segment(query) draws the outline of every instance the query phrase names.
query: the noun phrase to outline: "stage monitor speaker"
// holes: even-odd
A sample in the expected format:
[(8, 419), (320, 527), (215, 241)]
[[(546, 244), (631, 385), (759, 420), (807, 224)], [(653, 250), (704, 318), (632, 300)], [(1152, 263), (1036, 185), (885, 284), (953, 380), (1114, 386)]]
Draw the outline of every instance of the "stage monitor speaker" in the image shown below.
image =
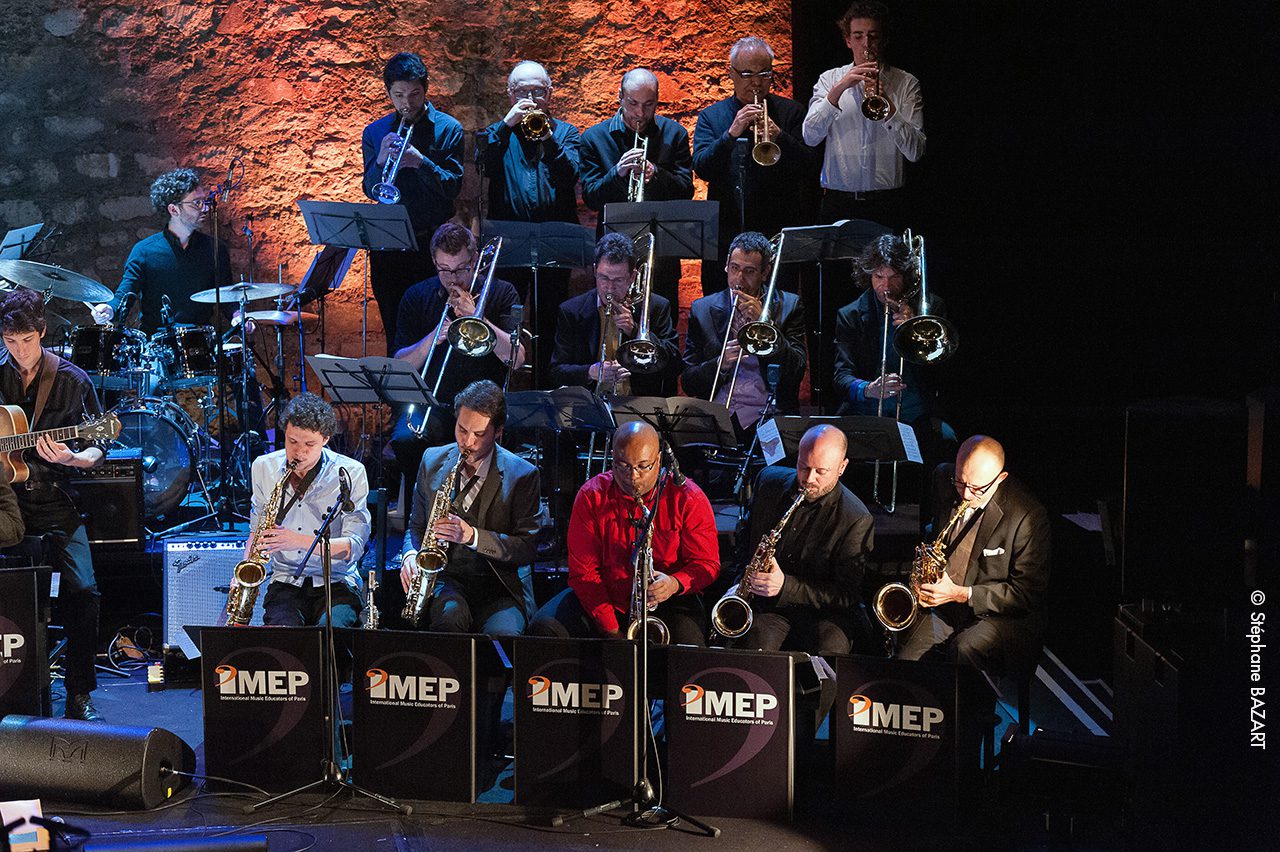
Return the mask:
[(92, 545), (134, 545), (142, 543), (144, 533), (143, 492), (139, 459), (108, 459), (100, 467), (77, 471), (70, 479), (71, 489), (75, 492), (78, 508), (85, 515), (88, 538)]
[[(246, 540), (242, 538), (212, 539), (206, 535), (199, 538), (172, 538), (165, 541), (164, 560), (165, 580), (163, 622), (164, 644), (170, 647), (180, 647), (190, 643), (182, 629), (185, 625), (216, 626), (226, 606), (229, 587), (235, 566), (243, 557)], [(259, 590), (251, 625), (262, 625), (262, 601), (265, 595), (265, 584)]]
[(187, 784), (186, 776), (170, 774), (170, 769), (190, 774), (195, 770), (195, 757), (191, 748), (175, 734), (160, 728), (130, 727), (75, 720), (9, 715), (0, 721), (0, 754), (5, 755), (5, 768), (0, 774), (0, 798), (46, 798), (61, 802), (84, 802), (126, 809), (150, 809), (162, 803)]
[(1234, 593), (1244, 588), (1245, 516), (1241, 510), (1246, 492), (1246, 421), (1244, 404), (1202, 399), (1153, 400), (1129, 406), (1126, 412), (1123, 513), (1122, 600), (1133, 601), (1146, 598), (1211, 608), (1239, 598)]

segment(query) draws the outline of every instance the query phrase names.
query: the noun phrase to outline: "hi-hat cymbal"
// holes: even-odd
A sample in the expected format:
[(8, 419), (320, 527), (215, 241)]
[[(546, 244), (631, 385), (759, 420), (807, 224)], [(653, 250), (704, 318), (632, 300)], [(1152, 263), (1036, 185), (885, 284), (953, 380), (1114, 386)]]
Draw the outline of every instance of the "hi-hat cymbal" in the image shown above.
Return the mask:
[(50, 291), (53, 298), (97, 303), (106, 302), (112, 298), (113, 292), (102, 284), (76, 272), (60, 267), (26, 260), (2, 259), (0, 263), (0, 281), (41, 292)]
[(319, 318), (317, 313), (289, 311), (254, 311), (247, 314), (250, 320), (261, 325), (286, 326), (296, 325), (299, 321), (306, 325), (317, 322)]
[(210, 288), (191, 295), (190, 300), (199, 303), (214, 303), (219, 301), (230, 304), (239, 302), (243, 296), (245, 302), (269, 298), (273, 298), (293, 292), (295, 288), (294, 285), (280, 284), (272, 282), (267, 283), (241, 282), (220, 288)]

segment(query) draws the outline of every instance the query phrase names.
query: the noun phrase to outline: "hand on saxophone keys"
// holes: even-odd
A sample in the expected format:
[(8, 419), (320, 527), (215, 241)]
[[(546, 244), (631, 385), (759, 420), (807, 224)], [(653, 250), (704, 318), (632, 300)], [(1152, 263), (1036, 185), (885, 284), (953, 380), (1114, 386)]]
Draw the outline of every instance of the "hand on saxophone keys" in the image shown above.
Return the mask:
[(771, 557), (769, 562), (770, 570), (766, 572), (758, 571), (752, 572), (749, 582), (753, 594), (762, 597), (776, 597), (781, 592), (785, 577), (775, 558)]
[(312, 537), (299, 532), (280, 526), (263, 531), (260, 535), (260, 545), (268, 553), (273, 553), (285, 550), (305, 550), (311, 543)]
[(967, 587), (956, 585), (948, 574), (944, 571), (938, 582), (922, 584), (919, 590), (919, 599), (921, 604), (926, 607), (935, 607), (949, 602), (966, 603), (969, 595)]
[(470, 544), (474, 535), (474, 528), (464, 520), (453, 513), (437, 521), (434, 527), (435, 538), (440, 541), (464, 544)]
[(403, 589), (406, 594), (409, 592), (411, 583), (413, 576), (416, 571), (416, 564), (417, 551), (406, 551), (402, 558), (400, 577)]
[(680, 588), (678, 581), (672, 577), (654, 569), (648, 589), (647, 606), (651, 611), (664, 601), (677, 594)]

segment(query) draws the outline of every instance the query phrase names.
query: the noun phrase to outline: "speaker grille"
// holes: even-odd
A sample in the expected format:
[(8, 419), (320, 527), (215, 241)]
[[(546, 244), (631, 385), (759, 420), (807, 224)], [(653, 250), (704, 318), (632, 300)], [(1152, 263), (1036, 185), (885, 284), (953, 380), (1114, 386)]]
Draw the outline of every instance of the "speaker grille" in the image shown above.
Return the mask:
[[(203, 540), (172, 539), (165, 542), (165, 563), (164, 642), (170, 646), (180, 646), (186, 638), (181, 629), (186, 625), (212, 626), (217, 624), (226, 605), (227, 591), (235, 566), (243, 556), (246, 540)], [(260, 588), (251, 625), (262, 625), (262, 601), (265, 595), (265, 585)]]

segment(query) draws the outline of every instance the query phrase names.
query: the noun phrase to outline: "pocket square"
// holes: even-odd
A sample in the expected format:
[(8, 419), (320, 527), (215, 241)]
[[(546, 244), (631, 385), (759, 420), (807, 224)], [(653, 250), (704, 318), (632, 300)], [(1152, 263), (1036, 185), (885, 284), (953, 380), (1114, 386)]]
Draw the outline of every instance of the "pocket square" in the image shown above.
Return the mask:
[(1003, 555), (1005, 552), (1004, 548), (987, 549), (983, 548), (983, 557), (993, 557)]

